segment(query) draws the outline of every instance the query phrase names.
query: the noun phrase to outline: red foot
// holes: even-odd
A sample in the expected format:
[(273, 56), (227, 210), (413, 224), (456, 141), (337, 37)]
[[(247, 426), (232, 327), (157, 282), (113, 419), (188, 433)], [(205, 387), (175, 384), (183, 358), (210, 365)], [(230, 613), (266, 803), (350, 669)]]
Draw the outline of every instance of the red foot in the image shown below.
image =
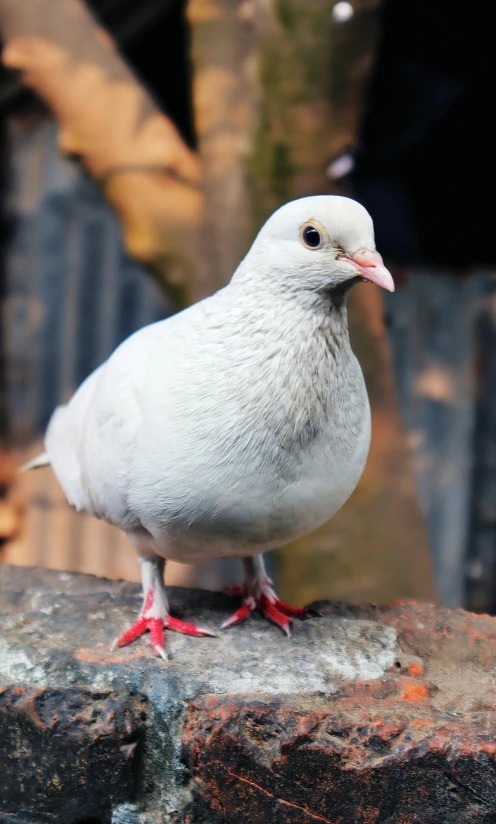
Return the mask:
[(168, 629), (182, 634), (196, 637), (207, 636), (215, 637), (215, 633), (202, 627), (184, 622), (167, 614), (162, 617), (147, 617), (146, 613), (150, 611), (153, 604), (153, 594), (151, 589), (147, 596), (142, 612), (136, 622), (116, 639), (112, 648), (125, 646), (135, 640), (149, 630), (151, 644), (155, 655), (167, 660), (164, 643), (164, 629)]
[(256, 609), (265, 617), (282, 629), (289, 638), (291, 634), (292, 618), (297, 618), (302, 621), (321, 614), (316, 611), (306, 608), (294, 607), (282, 601), (276, 595), (268, 584), (263, 589), (262, 593), (257, 596), (247, 594), (246, 589), (239, 587), (232, 587), (227, 591), (233, 595), (243, 595), (243, 605), (221, 625), (221, 630), (238, 624), (247, 619), (250, 614)]

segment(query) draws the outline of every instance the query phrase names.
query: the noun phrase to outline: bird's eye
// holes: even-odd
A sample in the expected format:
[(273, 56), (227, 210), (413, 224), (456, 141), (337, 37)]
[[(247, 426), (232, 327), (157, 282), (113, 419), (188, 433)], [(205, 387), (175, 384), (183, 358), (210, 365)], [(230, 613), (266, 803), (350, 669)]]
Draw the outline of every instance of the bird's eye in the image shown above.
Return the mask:
[(301, 236), (304, 244), (309, 248), (316, 249), (320, 247), (322, 243), (322, 238), (320, 232), (313, 226), (309, 224), (309, 225), (304, 226)]

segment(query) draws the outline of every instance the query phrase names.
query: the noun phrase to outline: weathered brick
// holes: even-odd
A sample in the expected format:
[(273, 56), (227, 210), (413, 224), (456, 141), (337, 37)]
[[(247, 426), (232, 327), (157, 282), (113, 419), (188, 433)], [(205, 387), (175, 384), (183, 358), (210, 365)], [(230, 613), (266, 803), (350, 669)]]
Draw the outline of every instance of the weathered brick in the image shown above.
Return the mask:
[(29, 810), (42, 820), (56, 810), (64, 810), (67, 823), (109, 814), (118, 802), (131, 796), (133, 791), (133, 758), (138, 739), (138, 728), (129, 696), (114, 693), (92, 691), (76, 686), (63, 689), (14, 686), (0, 689), (0, 796), (4, 814)]
[[(384, 607), (319, 604), (324, 617), (298, 624), (290, 642), (259, 617), (214, 639), (193, 639), (169, 633), (167, 643), (173, 657), (166, 664), (150, 655), (147, 639), (111, 654), (111, 638), (130, 621), (141, 603), (139, 589), (133, 585), (47, 571), (0, 567), (0, 824), (263, 824), (496, 824), (496, 619), (408, 601)], [(232, 610), (234, 601), (225, 595), (173, 589), (171, 600), (176, 615), (214, 626)]]

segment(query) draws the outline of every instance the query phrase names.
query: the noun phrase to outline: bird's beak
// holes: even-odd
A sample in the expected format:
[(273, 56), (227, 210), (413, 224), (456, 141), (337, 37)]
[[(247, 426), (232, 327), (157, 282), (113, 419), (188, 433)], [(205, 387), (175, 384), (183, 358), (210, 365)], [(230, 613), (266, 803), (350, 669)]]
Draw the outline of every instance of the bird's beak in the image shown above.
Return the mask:
[(381, 255), (376, 251), (362, 249), (352, 255), (343, 255), (339, 258), (346, 260), (353, 265), (361, 277), (375, 284), (392, 292), (396, 289), (390, 272), (384, 265)]

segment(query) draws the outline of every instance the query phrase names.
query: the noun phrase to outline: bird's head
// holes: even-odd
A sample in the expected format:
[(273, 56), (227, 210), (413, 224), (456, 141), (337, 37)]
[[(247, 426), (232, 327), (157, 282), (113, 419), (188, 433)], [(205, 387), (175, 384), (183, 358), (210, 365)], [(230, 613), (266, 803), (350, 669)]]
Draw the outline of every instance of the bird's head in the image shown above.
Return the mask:
[(322, 195), (299, 199), (285, 204), (269, 218), (259, 233), (245, 261), (244, 271), (253, 270), (253, 264), (264, 280), (270, 280), (273, 286), (286, 290), (311, 292), (329, 295), (344, 296), (353, 285), (361, 281), (368, 281), (394, 292), (394, 283), (390, 273), (383, 263), (381, 255), (376, 251), (372, 219), (364, 207), (352, 199), (340, 196)]

